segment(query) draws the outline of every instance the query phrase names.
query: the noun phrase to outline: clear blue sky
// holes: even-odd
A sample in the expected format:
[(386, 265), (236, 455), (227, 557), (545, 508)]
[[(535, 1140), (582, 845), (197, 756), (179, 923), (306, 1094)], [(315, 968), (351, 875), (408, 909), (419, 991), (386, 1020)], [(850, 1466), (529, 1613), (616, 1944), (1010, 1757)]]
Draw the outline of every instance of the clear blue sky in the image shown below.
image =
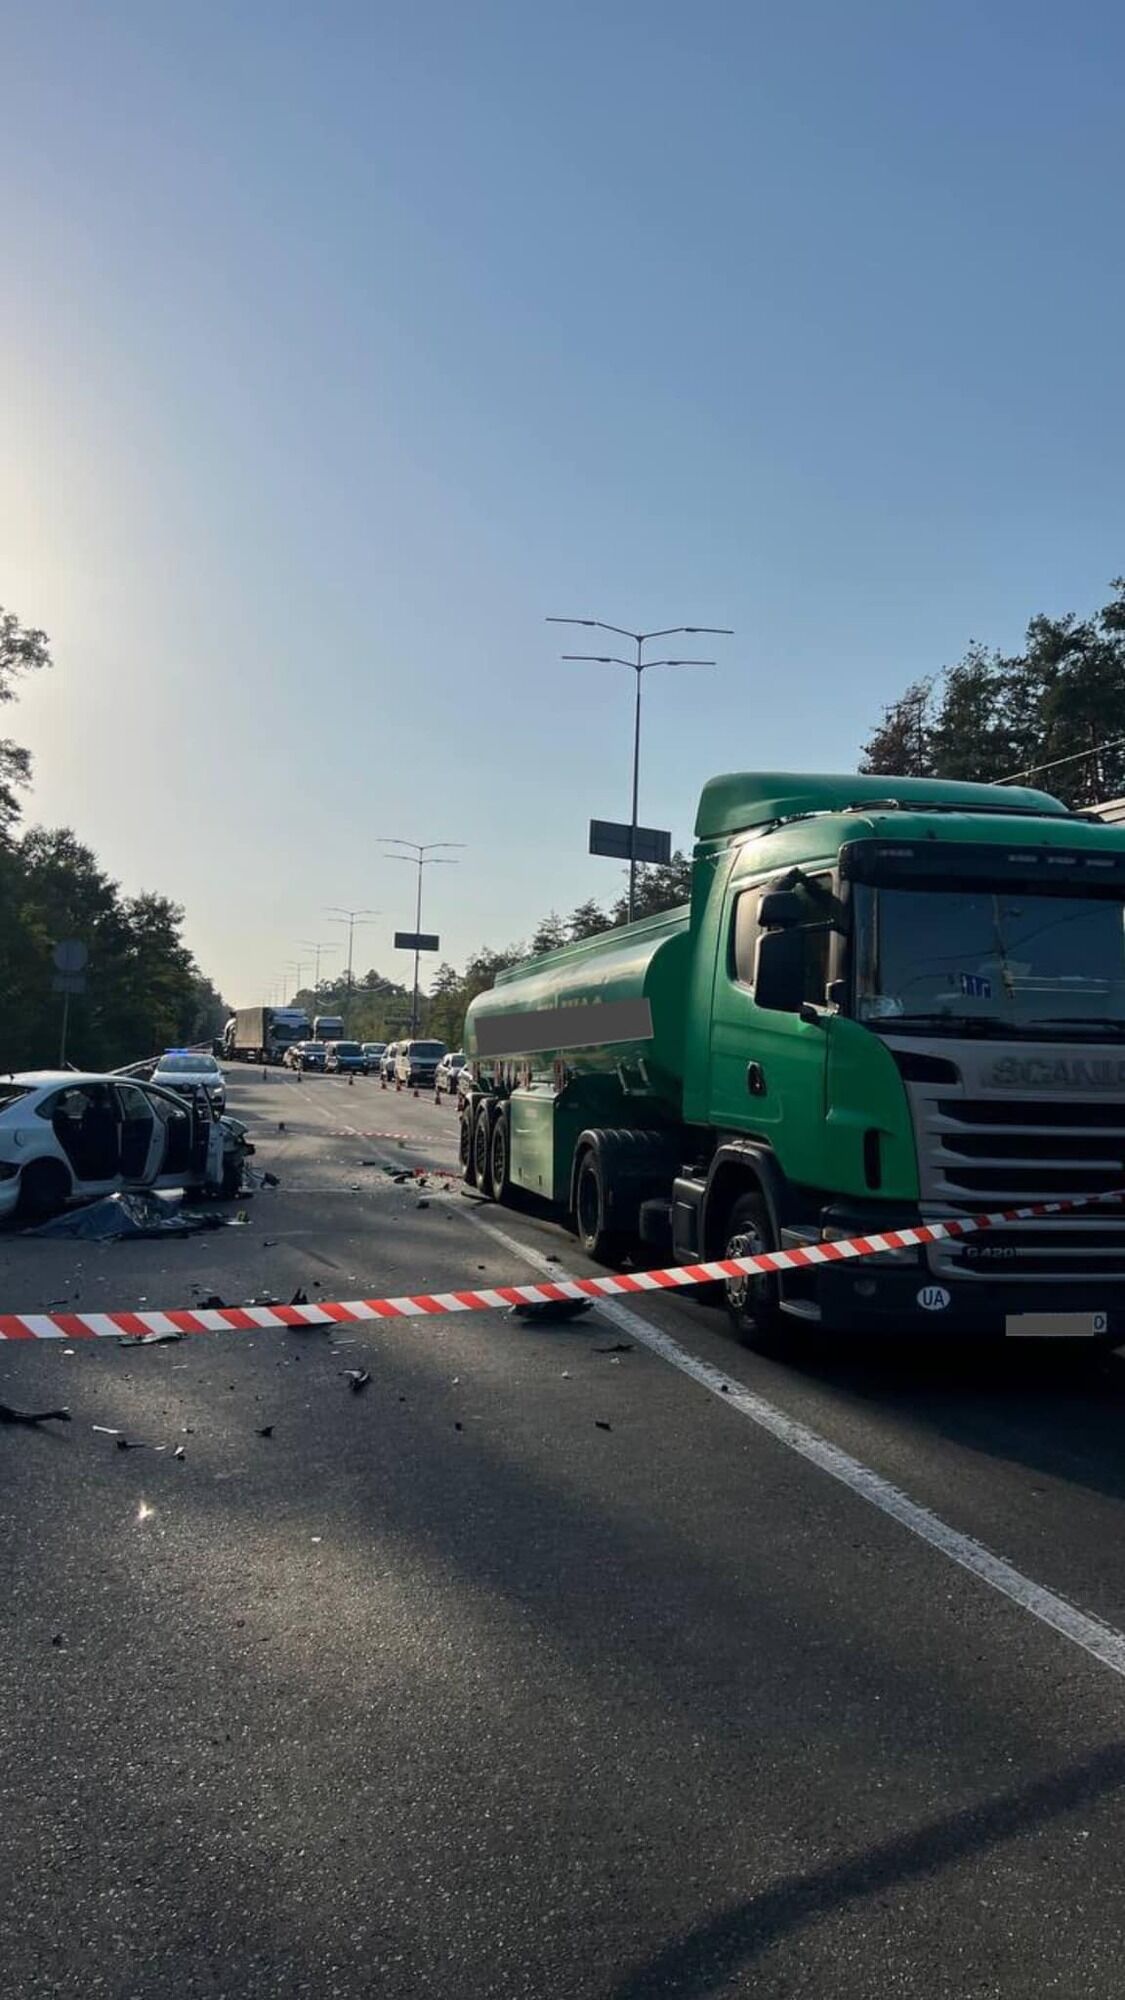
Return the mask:
[(379, 834), (466, 841), (461, 867), (434, 871), (427, 919), (452, 957), (525, 934), (541, 912), (619, 887), (615, 865), (585, 855), (587, 818), (628, 813), (631, 679), (621, 669), (561, 666), (547, 612), (589, 613), (624, 625), (730, 624), (716, 669), (649, 678), (641, 816), (687, 841), (699, 783), (721, 768), (848, 767), (882, 703), (977, 640), (1011, 646), (1032, 610), (1093, 607), (1125, 563), (1121, 212), (1125, 142), (1125, 16), (1110, 3), (838, 1), (464, 5), (37, 3), (5, 9), (0, 601), (51, 632), (58, 667), (5, 719), (37, 755), (31, 816), (75, 826), (128, 888), (156, 887), (186, 904), (188, 941), (234, 1004), (253, 1001), (337, 902), (382, 909), (356, 957), (390, 969), (389, 928), (412, 918), (407, 871), (380, 859)]

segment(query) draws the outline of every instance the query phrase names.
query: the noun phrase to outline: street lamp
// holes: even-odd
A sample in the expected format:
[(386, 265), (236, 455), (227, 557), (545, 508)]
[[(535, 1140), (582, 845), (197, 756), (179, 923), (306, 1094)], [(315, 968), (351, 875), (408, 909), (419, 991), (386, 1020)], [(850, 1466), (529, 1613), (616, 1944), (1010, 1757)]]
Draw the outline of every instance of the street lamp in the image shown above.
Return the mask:
[(301, 940), (297, 943), (302, 947), (312, 950), (315, 954), (314, 991), (319, 990), (320, 976), (320, 961), (321, 953), (335, 950), (341, 948), (339, 944), (334, 941), (323, 941)]
[(302, 989), (304, 965), (303, 961), (286, 961), (286, 972), (294, 977), (295, 981), (294, 1000)]
[[(418, 867), (415, 937), (420, 936), (421, 924), (423, 870), (426, 865), (459, 865), (453, 858), (437, 854), (434, 850), (443, 847), (464, 847), (465, 843), (443, 841), (427, 843), (419, 843), (397, 837), (381, 837), (385, 847), (402, 846), (414, 850), (411, 855), (388, 853), (386, 857)], [(414, 954), (414, 969), (411, 1032), (412, 1037), (417, 1035), (419, 1016), (419, 965), (420, 949), (416, 943)]]
[(348, 925), (348, 934), (346, 980), (345, 1031), (349, 1025), (353, 983), (353, 944), (354, 930), (357, 924), (362, 926), (381, 912), (367, 909), (342, 909), (335, 905), (328, 912), (330, 920)]
[(647, 668), (658, 666), (680, 667), (717, 664), (714, 660), (680, 659), (646, 660), (643, 656), (644, 644), (661, 637), (685, 635), (733, 636), (732, 628), (713, 628), (689, 626), (639, 633), (594, 619), (548, 617), (546, 621), (603, 630), (629, 638), (637, 649), (633, 660), (601, 655), (562, 655), (563, 660), (595, 662), (601, 664), (620, 664), (634, 670), (636, 678), (628, 907), (629, 922), (633, 921), (635, 910), (637, 861), (636, 847), (639, 789), (639, 761), (642, 675)]

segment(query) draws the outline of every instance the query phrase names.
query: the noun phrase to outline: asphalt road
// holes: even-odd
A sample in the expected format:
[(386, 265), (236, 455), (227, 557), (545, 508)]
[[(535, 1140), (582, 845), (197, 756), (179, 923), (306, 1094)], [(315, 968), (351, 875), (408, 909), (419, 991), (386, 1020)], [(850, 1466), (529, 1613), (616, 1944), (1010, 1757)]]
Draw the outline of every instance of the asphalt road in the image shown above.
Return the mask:
[[(146, 1349), (48, 1343), (0, 1349), (0, 1398), (23, 1406), (68, 1404), (73, 1421), (51, 1429), (0, 1428), (4, 1500), (0, 1685), (3, 1986), (18, 1996), (534, 1996), (927, 1996), (1119, 1995), (1125, 1922), (1125, 1604), (1122, 1362), (1070, 1367), (1021, 1348), (991, 1358), (834, 1352), (783, 1366), (733, 1347), (717, 1312), (662, 1294), (549, 1329), (491, 1314), (189, 1339)], [(189, 1305), (203, 1296), (343, 1298), (440, 1290), (589, 1268), (553, 1224), (394, 1181), (386, 1167), (454, 1164), (453, 1113), (374, 1084), (236, 1074), (231, 1096), (282, 1184), (247, 1201), (250, 1223), (177, 1242), (93, 1247), (0, 1237), (0, 1310)], [(978, 1544), (1012, 1566), (991, 1576)]]

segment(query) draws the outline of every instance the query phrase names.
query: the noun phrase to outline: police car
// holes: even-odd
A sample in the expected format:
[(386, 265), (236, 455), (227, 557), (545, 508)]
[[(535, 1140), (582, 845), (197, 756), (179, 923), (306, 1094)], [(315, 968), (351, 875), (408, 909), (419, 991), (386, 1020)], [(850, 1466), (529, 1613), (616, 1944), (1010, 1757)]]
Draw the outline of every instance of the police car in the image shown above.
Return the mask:
[(150, 1079), (163, 1087), (187, 1093), (197, 1090), (204, 1090), (218, 1111), (225, 1110), (226, 1092), (224, 1072), (213, 1055), (196, 1050), (168, 1049), (159, 1059)]

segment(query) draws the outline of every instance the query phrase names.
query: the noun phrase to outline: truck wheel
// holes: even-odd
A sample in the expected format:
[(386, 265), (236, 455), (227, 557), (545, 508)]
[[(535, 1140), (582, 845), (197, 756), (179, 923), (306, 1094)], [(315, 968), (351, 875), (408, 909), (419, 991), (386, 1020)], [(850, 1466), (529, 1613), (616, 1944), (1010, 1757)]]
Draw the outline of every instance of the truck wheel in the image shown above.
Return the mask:
[(463, 1105), (459, 1123), (459, 1164), (464, 1183), (468, 1186), (476, 1186), (475, 1168), (473, 1158), (473, 1116), (471, 1107)]
[(513, 1191), (510, 1175), (510, 1115), (506, 1107), (502, 1107), (493, 1124), (489, 1152), (489, 1170), (490, 1192), (497, 1202), (506, 1203), (511, 1201)]
[(492, 1100), (486, 1099), (478, 1105), (473, 1128), (472, 1161), (474, 1183), (480, 1193), (487, 1196), (491, 1195), (490, 1161), (492, 1128)]
[(71, 1175), (61, 1162), (49, 1160), (31, 1162), (21, 1173), (18, 1209), (20, 1216), (30, 1221), (44, 1220), (61, 1211), (72, 1191)]
[[(779, 1303), (777, 1277), (747, 1274), (725, 1280), (725, 1300), (732, 1330), (741, 1344), (764, 1352), (777, 1351), (783, 1324)], [(736, 1200), (726, 1223), (724, 1258), (755, 1255), (776, 1248), (767, 1205), (759, 1194), (747, 1192)]]
[(608, 1199), (601, 1157), (594, 1149), (588, 1149), (583, 1155), (579, 1166), (575, 1190), (575, 1223), (581, 1246), (586, 1255), (598, 1262), (612, 1264), (619, 1261), (627, 1247), (624, 1237), (608, 1225)]

